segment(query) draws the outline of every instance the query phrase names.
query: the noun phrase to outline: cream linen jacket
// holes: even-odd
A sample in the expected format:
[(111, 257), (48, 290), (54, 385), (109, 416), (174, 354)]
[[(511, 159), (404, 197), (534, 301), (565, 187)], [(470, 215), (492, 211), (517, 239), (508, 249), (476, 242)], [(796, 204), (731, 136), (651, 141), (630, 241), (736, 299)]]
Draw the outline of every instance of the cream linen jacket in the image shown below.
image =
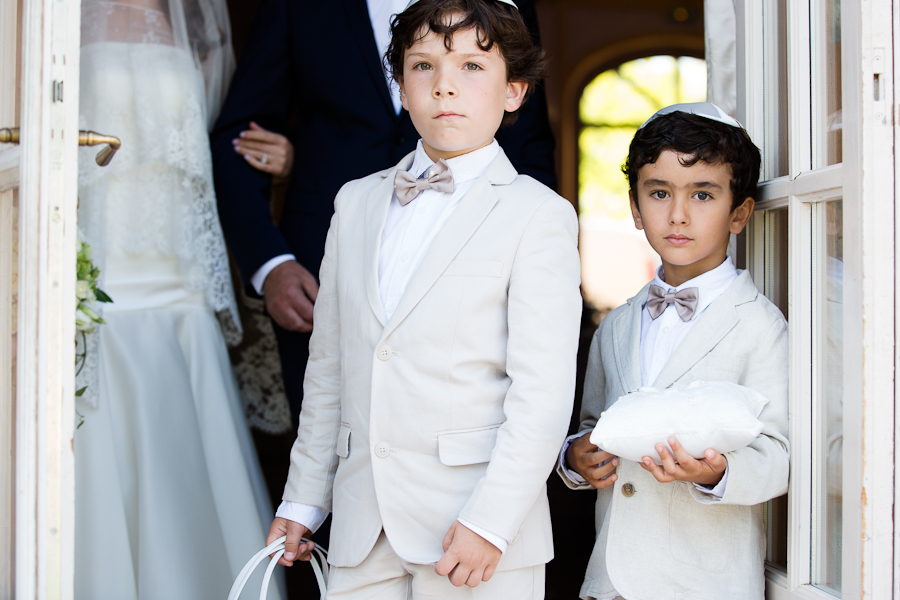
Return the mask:
[[(787, 492), (789, 470), (788, 419), (788, 338), (786, 322), (778, 309), (758, 291), (747, 271), (741, 271), (724, 293), (706, 308), (653, 383), (654, 388), (682, 388), (696, 380), (734, 382), (757, 390), (770, 401), (759, 416), (765, 428), (750, 446), (726, 454), (729, 475), (722, 499), (699, 491), (691, 482), (659, 483), (636, 462), (620, 459), (615, 484), (598, 492), (595, 519), (598, 532), (581, 595), (605, 600), (618, 594), (630, 600), (762, 600), (764, 596), (764, 564), (766, 541), (763, 517), (765, 501)], [(606, 317), (592, 340), (583, 398), (581, 431), (591, 431), (602, 411), (630, 391), (641, 387), (640, 360), (641, 314), (650, 285)], [(557, 472), (572, 489), (592, 489), (590, 485), (571, 482), (561, 468)]]
[(396, 167), (347, 184), (339, 191), (322, 263), (297, 441), (291, 451), (291, 467), (283, 499), (333, 511), (329, 563), (339, 566), (356, 566), (367, 556), (383, 528), (395, 552), (410, 563), (429, 564), (441, 558), (443, 537), (458, 517), (511, 542), (497, 569), (506, 570), (545, 563), (552, 558), (552, 538), (545, 484), (567, 430), (573, 400), (581, 305), (576, 213), (571, 204), (531, 178), (519, 175), (502, 151), (464, 197), (432, 243), (389, 322), (380, 301), (377, 272), (381, 233), (392, 196), (396, 168), (409, 169), (413, 153)]

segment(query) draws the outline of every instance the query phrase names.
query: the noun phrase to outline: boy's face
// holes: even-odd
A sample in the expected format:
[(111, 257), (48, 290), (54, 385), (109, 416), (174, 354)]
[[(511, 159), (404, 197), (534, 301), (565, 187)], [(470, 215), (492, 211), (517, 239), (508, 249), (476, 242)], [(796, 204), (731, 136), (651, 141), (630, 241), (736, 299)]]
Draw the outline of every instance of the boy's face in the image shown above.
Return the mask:
[(718, 266), (725, 260), (729, 234), (741, 232), (752, 214), (754, 203), (753, 198), (748, 198), (732, 212), (731, 167), (727, 164), (710, 164), (700, 161), (691, 166), (682, 165), (676, 152), (668, 150), (662, 152), (655, 163), (644, 165), (638, 172), (637, 188), (632, 199), (632, 211), (636, 227), (645, 231), (648, 241), (662, 259), (666, 283), (674, 287)]
[[(453, 37), (453, 49), (448, 52), (444, 44), (444, 38), (429, 31), (426, 36), (407, 49), (404, 56), (403, 75), (400, 83), (402, 104), (409, 112), (415, 128), (422, 137), (425, 151), (432, 160), (447, 159), (467, 153), (490, 144), (501, 123), (505, 111), (514, 111), (521, 105), (527, 86), (522, 82), (508, 82), (506, 64), (496, 45), (488, 53), (479, 48), (475, 28), (458, 31)], [(451, 15), (451, 19), (463, 18), (458, 15)]]

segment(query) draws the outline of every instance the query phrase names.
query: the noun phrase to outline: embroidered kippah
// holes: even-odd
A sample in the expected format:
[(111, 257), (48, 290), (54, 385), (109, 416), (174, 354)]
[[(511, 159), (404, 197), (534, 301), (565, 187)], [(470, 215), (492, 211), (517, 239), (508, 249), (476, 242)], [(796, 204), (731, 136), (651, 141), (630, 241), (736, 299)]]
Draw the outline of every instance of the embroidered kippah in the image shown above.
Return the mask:
[(695, 103), (684, 103), (671, 105), (659, 110), (642, 124), (638, 129), (638, 131), (659, 116), (675, 112), (682, 112), (695, 115), (726, 124), (735, 127), (743, 129), (742, 125), (718, 106), (712, 103), (706, 102), (699, 102)]
[[(496, 0), (496, 1), (507, 4), (512, 6), (518, 10), (517, 6), (513, 0)], [(407, 6), (406, 5), (406, 9), (407, 9), (420, 0), (411, 0)]]

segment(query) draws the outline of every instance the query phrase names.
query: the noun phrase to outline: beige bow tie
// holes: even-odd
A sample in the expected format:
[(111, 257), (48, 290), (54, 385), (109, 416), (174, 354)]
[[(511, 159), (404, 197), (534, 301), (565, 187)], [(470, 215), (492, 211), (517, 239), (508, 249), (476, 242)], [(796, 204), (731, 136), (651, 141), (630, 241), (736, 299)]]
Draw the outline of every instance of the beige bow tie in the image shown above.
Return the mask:
[(658, 318), (664, 311), (669, 303), (674, 303), (678, 314), (682, 321), (686, 322), (691, 319), (698, 303), (699, 291), (697, 287), (686, 288), (676, 293), (671, 293), (660, 286), (656, 285), (651, 285), (649, 291), (647, 303), (647, 308), (652, 320)]
[(419, 195), (422, 191), (431, 189), (439, 192), (450, 193), (454, 192), (454, 184), (452, 174), (448, 165), (444, 159), (440, 159), (418, 178), (407, 171), (398, 170), (395, 177), (394, 189), (401, 206), (405, 206)]

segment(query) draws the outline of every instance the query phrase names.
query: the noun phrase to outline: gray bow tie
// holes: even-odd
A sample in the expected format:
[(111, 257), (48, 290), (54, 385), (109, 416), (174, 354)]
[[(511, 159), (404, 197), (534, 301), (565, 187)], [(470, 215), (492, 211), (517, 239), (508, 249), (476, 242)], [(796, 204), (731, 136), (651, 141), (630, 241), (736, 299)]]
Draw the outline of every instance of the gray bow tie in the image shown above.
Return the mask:
[(452, 193), (454, 189), (454, 184), (452, 174), (448, 165), (444, 159), (441, 159), (420, 176), (417, 178), (408, 171), (398, 170), (395, 176), (394, 189), (401, 206), (405, 206), (419, 195), (424, 190), (432, 189), (439, 192)]
[(671, 293), (657, 285), (651, 285), (649, 290), (648, 299), (646, 305), (651, 318), (655, 320), (663, 313), (669, 303), (674, 303), (678, 314), (682, 321), (687, 322), (692, 318), (698, 302), (699, 295), (697, 287), (686, 288), (676, 293)]

